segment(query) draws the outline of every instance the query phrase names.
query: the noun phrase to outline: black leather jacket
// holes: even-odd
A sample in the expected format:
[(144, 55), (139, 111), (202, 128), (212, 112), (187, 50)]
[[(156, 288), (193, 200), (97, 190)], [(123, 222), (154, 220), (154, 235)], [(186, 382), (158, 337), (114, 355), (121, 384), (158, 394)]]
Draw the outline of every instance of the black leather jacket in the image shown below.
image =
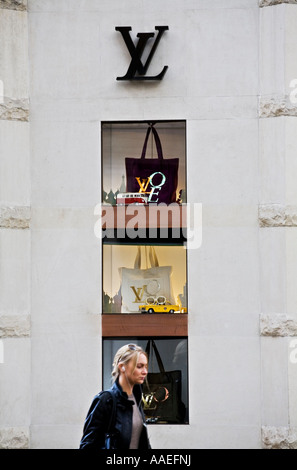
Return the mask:
[[(104, 449), (105, 436), (112, 411), (112, 399), (108, 393), (100, 393), (95, 396), (93, 400), (85, 421), (83, 431), (83, 435), (80, 444), (80, 449)], [(118, 449), (129, 449), (132, 431), (132, 412), (133, 402), (129, 400), (127, 394), (122, 389), (117, 380), (108, 391), (114, 394), (116, 401), (116, 417), (115, 430), (118, 431), (116, 440)], [(142, 390), (140, 385), (135, 385), (133, 391), (137, 405), (138, 405), (142, 414), (144, 423), (139, 443), (139, 449), (149, 449), (150, 447), (145, 420), (141, 406), (139, 406), (142, 394)]]

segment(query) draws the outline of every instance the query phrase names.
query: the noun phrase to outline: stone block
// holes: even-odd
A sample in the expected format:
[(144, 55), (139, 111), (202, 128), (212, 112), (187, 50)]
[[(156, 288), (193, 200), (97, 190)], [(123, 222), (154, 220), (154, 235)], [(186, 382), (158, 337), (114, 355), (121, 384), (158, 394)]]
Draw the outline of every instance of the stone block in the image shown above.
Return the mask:
[(290, 318), (285, 314), (261, 314), (260, 319), (260, 328), (262, 336), (297, 336), (297, 322), (294, 318)]
[[(15, 213), (23, 211), (23, 215), (27, 221), (25, 227), (29, 222), (30, 190), (30, 157), (29, 134), (29, 123), (13, 121), (0, 120), (0, 145), (1, 149), (0, 170), (0, 205), (8, 210), (7, 214), (14, 211)], [(2, 215), (2, 210), (0, 209)]]
[(0, 256), (1, 260), (0, 281), (0, 296), (1, 300), (0, 311), (0, 315), (19, 315), (23, 314), (28, 315), (30, 311), (30, 235), (29, 230), (13, 230), (5, 228), (0, 228)]
[(0, 315), (0, 337), (23, 337), (30, 336), (30, 315)]
[(0, 228), (19, 229), (29, 229), (30, 225), (31, 214), (30, 207), (6, 207), (0, 206)]
[(0, 103), (0, 119), (9, 119), (28, 120), (28, 107), (29, 87), (29, 79), (28, 74), (29, 70), (28, 63), (28, 36), (27, 11), (15, 11), (0, 8), (0, 39), (1, 47), (0, 58), (1, 74), (0, 78), (3, 84), (3, 90), (4, 102)]
[(262, 426), (262, 440), (264, 449), (297, 449), (297, 428), (282, 427), (268, 426)]
[(16, 427), (6, 428), (0, 427), (0, 449), (29, 449), (29, 429), (25, 427)]

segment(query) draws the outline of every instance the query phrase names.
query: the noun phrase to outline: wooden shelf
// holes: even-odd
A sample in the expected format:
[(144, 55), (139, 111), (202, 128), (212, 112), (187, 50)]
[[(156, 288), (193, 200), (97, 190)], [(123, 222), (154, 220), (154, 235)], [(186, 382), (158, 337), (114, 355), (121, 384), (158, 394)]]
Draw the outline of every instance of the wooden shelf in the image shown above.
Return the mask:
[(188, 336), (188, 314), (102, 314), (102, 337), (109, 337), (150, 336), (154, 337), (167, 336), (173, 337), (182, 336)]

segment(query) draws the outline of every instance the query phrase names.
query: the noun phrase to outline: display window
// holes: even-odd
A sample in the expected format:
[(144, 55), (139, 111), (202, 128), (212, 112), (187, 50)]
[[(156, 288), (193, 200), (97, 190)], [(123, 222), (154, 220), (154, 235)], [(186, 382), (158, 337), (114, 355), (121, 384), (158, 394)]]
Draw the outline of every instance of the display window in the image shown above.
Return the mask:
[(134, 203), (139, 204), (164, 203), (186, 203), (186, 126), (185, 121), (160, 121), (156, 122), (108, 122), (102, 123), (101, 131), (102, 139), (102, 204), (112, 205)]
[(105, 244), (103, 248), (103, 313), (128, 313), (133, 314), (142, 313), (155, 313), (182, 314), (187, 313), (187, 253), (184, 246), (144, 245), (115, 245)]
[(188, 403), (188, 341), (186, 337), (170, 338), (127, 337), (123, 338), (109, 338), (103, 340), (103, 383), (105, 390), (111, 386), (112, 382), (111, 372), (113, 359), (118, 349), (127, 344), (137, 344), (147, 351), (149, 356), (148, 367), (148, 374), (143, 389), (142, 405), (148, 424), (188, 424), (189, 420)]

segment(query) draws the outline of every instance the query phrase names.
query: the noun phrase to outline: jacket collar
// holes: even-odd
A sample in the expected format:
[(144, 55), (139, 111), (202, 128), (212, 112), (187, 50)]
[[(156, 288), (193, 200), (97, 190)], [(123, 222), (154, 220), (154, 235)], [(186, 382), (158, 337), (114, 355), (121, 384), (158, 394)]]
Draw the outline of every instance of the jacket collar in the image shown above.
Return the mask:
[[(125, 400), (128, 400), (128, 396), (126, 392), (123, 391), (118, 379), (116, 379), (116, 380), (112, 386), (111, 389), (112, 393), (113, 392), (118, 396)], [(139, 405), (142, 395), (142, 389), (141, 385), (136, 384), (133, 388), (133, 393), (135, 397), (137, 405), (138, 404)]]

